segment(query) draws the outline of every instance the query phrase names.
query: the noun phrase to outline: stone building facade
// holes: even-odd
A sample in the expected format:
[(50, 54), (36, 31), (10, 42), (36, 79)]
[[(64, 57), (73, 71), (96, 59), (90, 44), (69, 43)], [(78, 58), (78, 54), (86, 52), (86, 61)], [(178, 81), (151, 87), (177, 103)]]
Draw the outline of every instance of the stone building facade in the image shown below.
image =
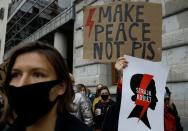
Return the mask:
[[(37, 0), (40, 7), (34, 5), (33, 3), (27, 3), (35, 0), (15, 0), (19, 2), (16, 7), (16, 2), (13, 6), (15, 10), (10, 10), (11, 15), (6, 18), (8, 11), (8, 4), (7, 0), (0, 0), (0, 8), (5, 7), (4, 19), (2, 21), (0, 18), (0, 31), (1, 49), (0, 62), (1, 64), (4, 52), (5, 50), (5, 56), (8, 50), (8, 49), (12, 47), (18, 43), (16, 42), (36, 40), (46, 41), (53, 44), (62, 54), (67, 60), (67, 62), (70, 68), (70, 72), (72, 72), (75, 77), (76, 83), (82, 83), (94, 90), (97, 83), (102, 83), (110, 87), (112, 93), (115, 93), (116, 87), (113, 74), (114, 73), (113, 64), (107, 64), (85, 60), (83, 58), (83, 10), (85, 6), (92, 5), (97, 5), (102, 4), (107, 2), (118, 1), (116, 0)], [(161, 3), (163, 8), (162, 10), (163, 14), (162, 41), (163, 52), (162, 53), (162, 61), (167, 64), (170, 68), (167, 84), (171, 91), (172, 95), (174, 101), (177, 106), (178, 111), (181, 117), (181, 121), (185, 131), (188, 130), (188, 67), (188, 39), (187, 35), (188, 31), (188, 0), (121, 0), (124, 1), (141, 1), (148, 2)], [(11, 35), (11, 28), (15, 31), (14, 26), (17, 24), (22, 24), (14, 20), (18, 17), (21, 18), (18, 14), (23, 14), (24, 10), (26, 13), (29, 5), (33, 4), (33, 9), (32, 11), (28, 11), (28, 16), (30, 16), (32, 20), (37, 14), (39, 16), (38, 20), (45, 23), (39, 27), (31, 30), (34, 32), (25, 32), (24, 29), (19, 31), (20, 33)], [(18, 40), (14, 41), (13, 35), (21, 37)], [(28, 24), (27, 30), (34, 26)], [(6, 32), (6, 24), (7, 22), (7, 27), (10, 32)], [(55, 14), (53, 8), (57, 8)], [(36, 15), (30, 14), (33, 11)], [(41, 9), (45, 11), (40, 13)], [(52, 17), (54, 14), (57, 16)], [(44, 1), (48, 3), (46, 5)], [(50, 6), (45, 7), (48, 4)], [(29, 20), (25, 19), (27, 21), (31, 21)]]
[[(188, 124), (187, 126), (188, 120), (188, 1), (186, 0), (126, 0), (129, 1), (141, 1), (157, 3), (161, 3), (163, 8), (162, 7), (163, 16), (162, 39), (162, 50), (163, 48), (162, 57), (162, 61), (167, 64), (170, 68), (167, 85), (170, 89), (172, 93), (172, 97), (176, 105), (177, 105), (178, 111), (181, 117), (181, 121), (183, 125), (185, 130), (188, 130)], [(83, 30), (81, 30), (83, 25), (83, 10), (85, 6), (90, 5), (99, 5), (104, 3), (109, 0), (92, 1), (94, 0), (79, 0), (75, 2), (75, 9), (76, 15), (74, 25), (74, 54), (73, 60), (74, 58), (73, 64), (74, 74), (78, 83), (83, 83), (89, 86), (93, 86), (99, 83), (103, 83), (109, 86), (113, 86), (112, 79), (112, 69), (111, 64), (104, 64), (87, 61), (82, 59), (83, 53)]]

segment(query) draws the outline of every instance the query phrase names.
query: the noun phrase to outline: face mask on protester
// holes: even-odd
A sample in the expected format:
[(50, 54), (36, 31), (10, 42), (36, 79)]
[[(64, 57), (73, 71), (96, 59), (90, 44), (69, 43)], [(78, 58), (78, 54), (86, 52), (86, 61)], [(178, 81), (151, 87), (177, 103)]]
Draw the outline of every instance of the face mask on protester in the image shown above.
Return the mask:
[(102, 100), (106, 101), (108, 99), (109, 95), (101, 95)]
[(79, 92), (84, 96), (86, 96), (86, 92), (84, 91)]
[(60, 83), (60, 81), (58, 80), (52, 80), (54, 81), (50, 81), (37, 83), (21, 86), (23, 87), (17, 87), (10, 85), (9, 84), (8, 91), (8, 96), (10, 107), (14, 110), (17, 115), (17, 120), (21, 122), (23, 126), (28, 126), (33, 124), (42, 117), (50, 111), (57, 101), (57, 97), (54, 101), (51, 102), (49, 99), (49, 94), (51, 89), (56, 85)]

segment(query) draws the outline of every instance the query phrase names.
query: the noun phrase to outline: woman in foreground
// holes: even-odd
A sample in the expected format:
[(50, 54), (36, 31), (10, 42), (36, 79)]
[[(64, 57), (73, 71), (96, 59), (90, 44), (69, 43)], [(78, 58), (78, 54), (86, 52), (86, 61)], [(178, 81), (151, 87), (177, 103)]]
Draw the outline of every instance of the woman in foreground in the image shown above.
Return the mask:
[(70, 78), (69, 73), (63, 58), (57, 50), (52, 47), (40, 42), (32, 42), (18, 45), (11, 54), (10, 58), (10, 62), (7, 70), (7, 74), (4, 87), (5, 88), (4, 92), (8, 96), (9, 111), (5, 116), (6, 120), (11, 120), (11, 124), (6, 129), (6, 131), (93, 131), (84, 124), (69, 113), (67, 113), (71, 111), (71, 105), (74, 95)]

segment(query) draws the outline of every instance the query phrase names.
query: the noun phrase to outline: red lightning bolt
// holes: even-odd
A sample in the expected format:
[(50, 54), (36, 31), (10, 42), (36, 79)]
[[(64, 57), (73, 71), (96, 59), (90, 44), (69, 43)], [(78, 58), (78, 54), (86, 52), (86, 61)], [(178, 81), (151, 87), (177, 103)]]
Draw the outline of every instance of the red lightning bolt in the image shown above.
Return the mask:
[(93, 22), (92, 18), (95, 12), (96, 8), (92, 8), (89, 10), (89, 14), (87, 19), (86, 26), (89, 26), (89, 37), (91, 32), (91, 31), (94, 24), (94, 20)]
[[(140, 87), (138, 87), (144, 91), (146, 91), (149, 84), (153, 77), (153, 76), (148, 74), (144, 74), (140, 84)], [(142, 111), (139, 118), (139, 120), (140, 120), (145, 112), (147, 110), (150, 103), (151, 102), (145, 101), (143, 101), (139, 99), (136, 100), (136, 105), (144, 106), (143, 107)], [(144, 94), (144, 92), (140, 92), (139, 90), (138, 96), (139, 95), (143, 96)]]

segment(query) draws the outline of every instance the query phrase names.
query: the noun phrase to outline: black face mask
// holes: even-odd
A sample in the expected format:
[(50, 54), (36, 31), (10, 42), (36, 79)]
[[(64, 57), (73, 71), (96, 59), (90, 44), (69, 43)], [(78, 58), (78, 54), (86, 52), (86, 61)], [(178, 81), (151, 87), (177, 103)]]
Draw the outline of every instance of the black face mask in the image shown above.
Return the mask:
[(19, 87), (11, 86), (11, 84), (8, 88), (8, 98), (10, 106), (15, 112), (17, 115), (17, 120), (20, 121), (23, 126), (28, 126), (33, 124), (34, 123), (50, 111), (54, 105), (56, 103), (57, 99), (52, 102), (49, 99), (49, 94), (51, 89), (61, 81), (57, 80), (54, 80), (52, 81), (51, 81), (36, 83)]
[(106, 101), (108, 99), (109, 95), (101, 95), (102, 100)]

